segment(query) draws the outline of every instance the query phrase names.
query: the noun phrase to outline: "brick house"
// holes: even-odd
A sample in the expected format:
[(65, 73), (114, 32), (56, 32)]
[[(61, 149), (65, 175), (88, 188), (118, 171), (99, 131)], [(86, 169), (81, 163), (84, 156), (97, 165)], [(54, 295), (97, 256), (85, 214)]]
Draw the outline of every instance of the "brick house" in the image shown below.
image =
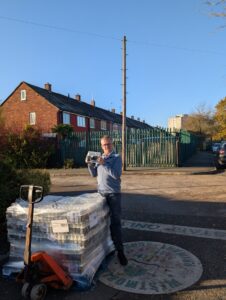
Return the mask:
[[(81, 95), (76, 95), (74, 99), (68, 96), (53, 92), (51, 85), (47, 82), (43, 88), (22, 81), (11, 94), (6, 99), (1, 105), (1, 107), (6, 127), (11, 131), (15, 131), (19, 132), (24, 129), (26, 125), (30, 125), (39, 129), (46, 134), (51, 133), (54, 126), (62, 123), (65, 124), (71, 124), (76, 132), (86, 131), (117, 130), (121, 130), (122, 120), (122, 115), (115, 113), (115, 110), (109, 111), (98, 107), (97, 108), (93, 99), (90, 104), (81, 101)], [(153, 127), (132, 117), (130, 118), (127, 117), (127, 128), (144, 129), (149, 129)]]

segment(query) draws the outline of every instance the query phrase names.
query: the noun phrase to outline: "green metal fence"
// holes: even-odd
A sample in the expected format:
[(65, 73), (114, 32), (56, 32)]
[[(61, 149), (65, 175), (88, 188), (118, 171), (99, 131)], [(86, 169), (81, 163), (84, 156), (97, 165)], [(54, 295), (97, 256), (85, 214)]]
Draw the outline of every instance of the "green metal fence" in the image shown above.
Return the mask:
[(178, 155), (179, 165), (180, 165), (190, 157), (191, 157), (192, 154), (194, 154), (197, 148), (198, 142), (198, 137), (186, 131), (182, 130), (178, 133), (178, 140), (179, 144)]
[(151, 130), (138, 130), (127, 135), (127, 167), (170, 167), (176, 165), (176, 148), (175, 146), (176, 142), (176, 138), (166, 130), (158, 129)]
[[(172, 167), (181, 165), (185, 160), (193, 154), (196, 148), (197, 141), (191, 134), (185, 131), (182, 131), (175, 133), (169, 130), (160, 128), (156, 128), (148, 130), (139, 130), (127, 131), (127, 144), (126, 153), (127, 161), (126, 163), (127, 167)], [(114, 148), (118, 153), (122, 153), (122, 141), (121, 132), (102, 132), (92, 132), (88, 133), (84, 132), (80, 133), (74, 133), (69, 137), (60, 141), (60, 153), (59, 158), (63, 166), (63, 164), (66, 159), (73, 159), (76, 166), (81, 166), (85, 165), (85, 158), (87, 151), (102, 151), (100, 144), (100, 140), (103, 135), (110, 135), (113, 141)]]
[(65, 160), (69, 159), (73, 159), (74, 163), (76, 166), (80, 166), (84, 165), (85, 161), (85, 158), (87, 150), (87, 140), (88, 136), (87, 136), (86, 132), (78, 132), (80, 133), (75, 133), (69, 137), (65, 139), (59, 141), (59, 152), (58, 158), (62, 165), (64, 165)]

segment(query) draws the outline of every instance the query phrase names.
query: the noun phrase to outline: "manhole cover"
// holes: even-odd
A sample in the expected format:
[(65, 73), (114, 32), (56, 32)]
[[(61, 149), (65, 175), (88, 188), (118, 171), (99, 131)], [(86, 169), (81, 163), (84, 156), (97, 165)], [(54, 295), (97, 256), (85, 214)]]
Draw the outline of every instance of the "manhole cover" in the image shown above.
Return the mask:
[(116, 289), (139, 294), (163, 294), (175, 292), (186, 288), (198, 281), (202, 274), (202, 266), (198, 258), (189, 252), (174, 245), (145, 241), (125, 243), (125, 252), (129, 262), (127, 266), (123, 267), (119, 264), (116, 256), (110, 261), (106, 271), (100, 275), (100, 281), (107, 285)]

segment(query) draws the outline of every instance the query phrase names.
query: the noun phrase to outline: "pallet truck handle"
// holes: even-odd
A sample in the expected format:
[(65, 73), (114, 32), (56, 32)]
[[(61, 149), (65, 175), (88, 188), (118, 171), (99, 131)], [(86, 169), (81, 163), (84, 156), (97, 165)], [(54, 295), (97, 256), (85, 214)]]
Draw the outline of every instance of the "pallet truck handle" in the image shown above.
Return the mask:
[[(42, 201), (43, 197), (43, 187), (41, 186), (27, 185), (22, 185), (20, 188), (20, 199), (27, 201), (28, 201), (29, 206), (28, 207), (28, 220), (27, 224), (25, 244), (24, 257), (24, 262), (25, 266), (28, 266), (28, 270), (31, 263), (31, 248), (32, 230), (33, 218), (34, 204), (39, 202)], [(25, 277), (28, 277), (27, 276), (25, 273)], [(26, 273), (30, 272), (26, 271)]]
[(23, 201), (28, 201), (30, 205), (31, 204), (38, 203), (42, 201), (43, 197), (43, 188), (42, 186), (28, 185), (21, 185), (20, 188), (20, 199), (25, 200)]

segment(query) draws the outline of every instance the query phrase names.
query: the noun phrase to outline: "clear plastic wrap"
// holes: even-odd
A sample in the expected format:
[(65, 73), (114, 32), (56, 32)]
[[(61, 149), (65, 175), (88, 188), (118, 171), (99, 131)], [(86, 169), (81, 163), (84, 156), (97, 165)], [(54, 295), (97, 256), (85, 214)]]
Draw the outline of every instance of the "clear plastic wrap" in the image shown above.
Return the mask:
[[(89, 287), (98, 268), (105, 256), (114, 249), (109, 230), (109, 211), (104, 198), (99, 193), (88, 193), (82, 195), (73, 197), (49, 196), (44, 197), (42, 202), (35, 204), (32, 233), (32, 242), (31, 249), (32, 253), (39, 251), (45, 251), (54, 258), (55, 258), (62, 268), (68, 272), (73, 279), (77, 282), (77, 287), (80, 283), (82, 288)], [(9, 262), (3, 266), (3, 275), (8, 276), (19, 271), (23, 265), (23, 255), (24, 251), (28, 208), (28, 203), (22, 200), (18, 200), (7, 209), (6, 215), (7, 219), (8, 239), (10, 243), (10, 251)]]

